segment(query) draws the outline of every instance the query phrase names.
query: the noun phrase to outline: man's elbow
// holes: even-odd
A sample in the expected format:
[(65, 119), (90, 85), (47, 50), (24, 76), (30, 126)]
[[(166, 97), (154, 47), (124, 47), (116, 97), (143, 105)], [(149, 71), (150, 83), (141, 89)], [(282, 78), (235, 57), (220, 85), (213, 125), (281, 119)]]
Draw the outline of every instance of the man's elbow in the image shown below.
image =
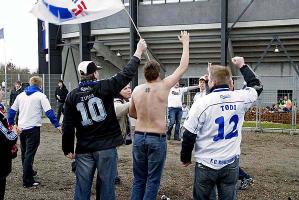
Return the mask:
[(129, 111), (129, 116), (132, 118), (137, 119), (137, 115), (136, 112)]

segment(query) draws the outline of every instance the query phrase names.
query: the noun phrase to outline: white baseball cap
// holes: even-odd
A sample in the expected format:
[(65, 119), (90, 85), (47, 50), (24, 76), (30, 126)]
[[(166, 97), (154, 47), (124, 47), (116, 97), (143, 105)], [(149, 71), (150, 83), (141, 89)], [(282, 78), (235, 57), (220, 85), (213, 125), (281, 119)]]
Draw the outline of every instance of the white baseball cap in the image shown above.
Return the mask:
[(93, 61), (82, 61), (78, 66), (78, 72), (82, 75), (88, 75), (93, 73), (97, 70), (103, 69), (102, 68), (101, 66), (97, 66)]
[(206, 81), (205, 76), (202, 76), (198, 79), (200, 80), (204, 80), (205, 82), (205, 79)]

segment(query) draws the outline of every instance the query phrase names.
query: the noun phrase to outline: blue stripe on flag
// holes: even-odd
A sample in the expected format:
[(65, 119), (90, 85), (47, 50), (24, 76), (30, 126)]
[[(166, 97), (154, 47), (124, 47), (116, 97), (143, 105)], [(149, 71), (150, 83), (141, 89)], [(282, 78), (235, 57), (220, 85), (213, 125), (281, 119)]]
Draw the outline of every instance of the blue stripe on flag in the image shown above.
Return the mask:
[(4, 39), (4, 28), (3, 28), (1, 29), (0, 30), (0, 39)]
[(48, 8), (51, 13), (58, 18), (66, 20), (66, 19), (70, 19), (74, 17), (73, 16), (71, 12), (66, 8), (58, 7), (48, 4), (44, 2), (44, 3)]

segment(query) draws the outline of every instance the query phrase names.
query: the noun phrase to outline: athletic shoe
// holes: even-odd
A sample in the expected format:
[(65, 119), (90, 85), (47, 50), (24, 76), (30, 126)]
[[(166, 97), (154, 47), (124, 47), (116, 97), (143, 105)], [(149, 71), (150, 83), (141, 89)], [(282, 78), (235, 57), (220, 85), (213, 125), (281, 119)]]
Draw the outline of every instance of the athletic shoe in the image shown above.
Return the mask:
[(250, 185), (254, 182), (253, 179), (254, 178), (247, 178), (249, 179), (243, 178), (245, 179), (241, 180), (241, 183), (239, 188), (240, 190), (244, 190)]
[(23, 187), (26, 188), (36, 187), (40, 185), (40, 182), (36, 181), (32, 182), (34, 183), (28, 184), (23, 184)]

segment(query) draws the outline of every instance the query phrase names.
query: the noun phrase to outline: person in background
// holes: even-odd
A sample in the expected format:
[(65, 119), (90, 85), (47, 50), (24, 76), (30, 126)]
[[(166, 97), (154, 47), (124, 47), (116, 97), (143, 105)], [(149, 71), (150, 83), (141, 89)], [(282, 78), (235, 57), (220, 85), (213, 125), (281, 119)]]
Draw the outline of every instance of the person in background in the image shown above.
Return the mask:
[(209, 91), (208, 87), (207, 82), (208, 84), (208, 77), (209, 76), (205, 75), (200, 77), (198, 86), (200, 91), (196, 93), (193, 99), (193, 103), (198, 99), (199, 99), (208, 94), (209, 93), (208, 89)]
[(292, 101), (287, 97), (289, 96), (284, 96), (283, 105), (283, 111), (287, 112), (291, 112), (292, 108)]
[(174, 140), (180, 141), (180, 127), (182, 115), (182, 102), (184, 93), (188, 92), (189, 90), (193, 90), (198, 88), (198, 86), (180, 87), (179, 82), (177, 82), (174, 87), (172, 87), (169, 93), (168, 98), (168, 121), (169, 119), (167, 134), (167, 139), (169, 140), (171, 139), (172, 129), (175, 124)]
[[(20, 81), (16, 81), (14, 85), (14, 87), (11, 92), (10, 95), (10, 99), (9, 104), (10, 108), (13, 104), (17, 96), (22, 92), (23, 92), (22, 83)], [(17, 112), (15, 119), (16, 123), (17, 125), (18, 123), (18, 117), (19, 113)]]
[(46, 95), (41, 92), (42, 84), (42, 79), (38, 76), (34, 76), (29, 79), (30, 86), (25, 88), (24, 92), (18, 95), (16, 99), (11, 107), (8, 112), (8, 121), (11, 126), (15, 124), (14, 118), (17, 112), (19, 112), (19, 121), (17, 129), (20, 134), (21, 151), (22, 155), (23, 177), (23, 186), (27, 188), (32, 187), (37, 187), (40, 183), (33, 178), (38, 173), (33, 170), (33, 166), (34, 158), (40, 143), (40, 128), (42, 125), (42, 116), (44, 111), (46, 115), (50, 120), (53, 125), (60, 131), (60, 126), (51, 107)]
[[(128, 145), (132, 143), (131, 138), (131, 129), (129, 115), (128, 117), (130, 103), (129, 100), (131, 97), (131, 93), (132, 93), (130, 85), (129, 84), (121, 90), (117, 98), (114, 99), (114, 106), (117, 119), (120, 126), (121, 131), (123, 138), (125, 144)], [(119, 176), (118, 169), (117, 169), (115, 181), (116, 184), (119, 184), (121, 180)]]
[(63, 81), (64, 80), (59, 80), (58, 82), (58, 86), (55, 91), (55, 97), (57, 101), (57, 109), (56, 116), (58, 121), (60, 121), (61, 113), (64, 113), (63, 108), (67, 94), (68, 94), (68, 91)]
[(5, 191), (6, 185), (6, 179), (9, 174), (10, 174), (12, 167), (12, 159), (16, 157), (17, 155), (17, 149), (16, 145), (17, 139), (17, 135), (13, 132), (9, 130), (9, 127), (6, 119), (3, 113), (0, 110), (0, 200), (4, 200)]
[(10, 96), (9, 106), (11, 107), (13, 104), (17, 96), (23, 91), (22, 88), (22, 83), (20, 81), (16, 81), (14, 85), (14, 87), (11, 91)]

